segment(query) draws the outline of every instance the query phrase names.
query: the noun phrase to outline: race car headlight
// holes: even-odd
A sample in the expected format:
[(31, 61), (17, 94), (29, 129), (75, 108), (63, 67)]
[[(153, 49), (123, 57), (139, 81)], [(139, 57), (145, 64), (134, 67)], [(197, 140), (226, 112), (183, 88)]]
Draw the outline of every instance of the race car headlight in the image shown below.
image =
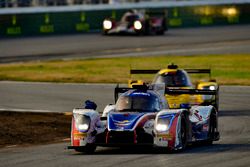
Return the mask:
[(211, 85), (210, 87), (209, 85), (209, 90), (215, 90), (216, 89), (215, 86)]
[(79, 126), (78, 124), (78, 129), (81, 131), (87, 131), (89, 129), (89, 125), (87, 124), (80, 124)]
[(112, 27), (112, 22), (109, 20), (104, 20), (103, 23), (103, 28), (108, 30), (109, 29), (113, 28)]
[(91, 121), (89, 116), (84, 115), (80, 114), (74, 114), (75, 126), (76, 127), (78, 131), (83, 132), (87, 132), (89, 130), (90, 126), (90, 121)]
[(167, 131), (168, 129), (168, 125), (166, 124), (157, 124), (156, 126), (156, 130), (159, 131)]
[(160, 116), (157, 121), (157, 123), (155, 127), (156, 131), (160, 132), (164, 132), (168, 130), (169, 130), (169, 129), (171, 126), (174, 116), (175, 115), (168, 115), (164, 116)]
[(207, 86), (203, 86), (202, 89), (205, 90), (216, 90), (216, 86), (214, 85), (209, 85)]
[(142, 23), (141, 22), (137, 20), (137, 21), (134, 22), (134, 28), (137, 30), (141, 30), (142, 28)]

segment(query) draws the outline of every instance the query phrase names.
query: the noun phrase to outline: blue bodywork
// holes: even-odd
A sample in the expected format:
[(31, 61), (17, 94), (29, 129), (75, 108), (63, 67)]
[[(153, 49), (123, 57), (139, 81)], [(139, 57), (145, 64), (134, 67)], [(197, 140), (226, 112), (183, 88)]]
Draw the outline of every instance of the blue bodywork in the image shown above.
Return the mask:
[(135, 126), (137, 122), (145, 113), (110, 113), (108, 116), (108, 128), (112, 130), (119, 130), (117, 129), (126, 130), (131, 130)]

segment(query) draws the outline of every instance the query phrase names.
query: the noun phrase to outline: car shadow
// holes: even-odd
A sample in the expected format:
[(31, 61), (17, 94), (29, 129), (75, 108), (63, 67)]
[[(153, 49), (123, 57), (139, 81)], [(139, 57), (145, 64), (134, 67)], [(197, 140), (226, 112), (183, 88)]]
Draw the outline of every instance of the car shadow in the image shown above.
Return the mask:
[[(211, 153), (230, 152), (237, 152), (250, 151), (250, 144), (218, 144), (208, 145), (204, 145), (200, 143), (194, 143), (196, 144), (189, 145), (185, 150), (181, 151), (171, 151), (171, 152), (167, 150), (162, 148), (138, 147), (115, 148), (111, 148), (99, 147), (98, 148), (95, 153), (90, 154), (93, 155), (125, 155), (132, 154), (130, 155), (137, 154), (156, 154), (154, 155), (161, 154), (192, 154)], [(74, 152), (73, 155), (86, 155), (88, 154)]]

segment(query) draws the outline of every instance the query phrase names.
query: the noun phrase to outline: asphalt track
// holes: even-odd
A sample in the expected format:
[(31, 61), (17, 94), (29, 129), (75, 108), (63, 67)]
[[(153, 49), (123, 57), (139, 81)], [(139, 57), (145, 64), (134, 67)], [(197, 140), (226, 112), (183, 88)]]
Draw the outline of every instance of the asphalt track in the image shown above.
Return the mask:
[[(0, 150), (0, 167), (41, 167), (56, 166), (65, 167), (72, 166), (109, 167), (113, 166), (160, 167), (165, 166), (172, 167), (192, 167), (196, 166), (233, 167), (250, 166), (250, 98), (250, 87), (232, 86), (222, 86), (220, 97), (219, 126), (221, 134), (221, 140), (215, 143), (211, 146), (192, 146), (183, 152), (170, 154), (157, 150), (123, 150), (115, 148), (98, 148), (95, 155), (78, 154), (73, 151), (64, 149), (70, 143), (62, 143), (49, 145), (28, 147), (15, 147), (5, 148)], [(221, 53), (225, 54), (236, 53), (250, 53), (250, 25), (243, 26), (233, 26), (201, 28), (179, 29), (172, 30), (168, 32), (163, 36), (158, 36), (136, 37), (130, 36), (122, 37), (108, 37), (95, 34), (66, 36), (42, 37), (18, 39), (0, 39), (0, 63), (8, 62), (32, 60), (67, 59), (78, 58), (105, 57), (140, 55), (157, 55), (161, 54), (176, 55), (211, 54)], [(108, 103), (113, 103), (113, 89), (116, 85), (92, 84), (62, 84), (40, 83), (0, 82), (0, 108), (1, 110), (62, 112), (71, 111), (75, 107), (79, 107), (87, 98), (96, 101), (99, 112)]]
[(86, 59), (84, 58), (109, 57), (136, 56), (169, 55), (178, 55), (215, 54), (250, 53), (250, 25), (231, 25), (233, 26), (196, 28), (176, 29), (171, 29), (163, 36), (103, 36), (97, 33), (90, 34), (57, 36), (17, 38), (11, 39), (0, 39), (0, 48), (1, 52), (0, 57), (0, 63), (20, 61), (39, 60), (64, 59), (73, 59), (77, 58)]
[[(221, 134), (221, 140), (215, 143), (211, 146), (192, 146), (183, 152), (170, 154), (159, 150), (126, 150), (115, 148), (107, 148), (99, 147), (94, 155), (88, 155), (76, 153), (74, 151), (65, 149), (69, 143), (65, 143), (28, 147), (16, 147), (0, 149), (0, 167), (39, 167), (58, 166), (62, 167), (75, 166), (105, 167), (122, 166), (150, 167), (153, 166), (160, 167), (165, 166), (172, 167), (192, 167), (196, 166), (233, 167), (243, 166), (248, 167), (250, 164), (250, 109), (250, 87), (246, 86), (222, 86), (220, 96), (219, 126)], [(39, 83), (0, 82), (0, 91), (2, 97), (0, 103), (0, 108), (7, 107), (12, 108), (21, 107), (21, 109), (28, 109), (33, 110), (38, 109), (64, 111), (72, 110), (72, 108), (80, 106), (83, 101), (89, 98), (97, 102), (99, 111), (101, 111), (104, 104), (113, 102), (113, 93), (114, 84), (105, 85), (103, 84), (63, 84)], [(41, 106), (47, 106), (42, 109)]]

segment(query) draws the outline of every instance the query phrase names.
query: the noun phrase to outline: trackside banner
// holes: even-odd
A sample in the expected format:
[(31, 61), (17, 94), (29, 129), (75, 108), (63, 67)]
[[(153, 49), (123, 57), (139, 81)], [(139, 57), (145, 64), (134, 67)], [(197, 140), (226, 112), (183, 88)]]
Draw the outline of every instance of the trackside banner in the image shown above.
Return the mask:
[(222, 1), (206, 3), (204, 1), (197, 3), (192, 2), (180, 3), (177, 2), (173, 3), (161, 2), (152, 4), (146, 3), (115, 5), (100, 5), (57, 7), (40, 7), (20, 8), (0, 9), (0, 37), (39, 36), (44, 35), (67, 34), (95, 32), (101, 31), (102, 27), (102, 23), (104, 19), (110, 17), (118, 21), (124, 13), (129, 9), (141, 9), (154, 12), (165, 10), (166, 11), (167, 17), (166, 21), (169, 28), (197, 27), (223, 25), (246, 24), (250, 24), (250, 1), (242, 1), (240, 0), (236, 2), (228, 0), (230, 1)]

